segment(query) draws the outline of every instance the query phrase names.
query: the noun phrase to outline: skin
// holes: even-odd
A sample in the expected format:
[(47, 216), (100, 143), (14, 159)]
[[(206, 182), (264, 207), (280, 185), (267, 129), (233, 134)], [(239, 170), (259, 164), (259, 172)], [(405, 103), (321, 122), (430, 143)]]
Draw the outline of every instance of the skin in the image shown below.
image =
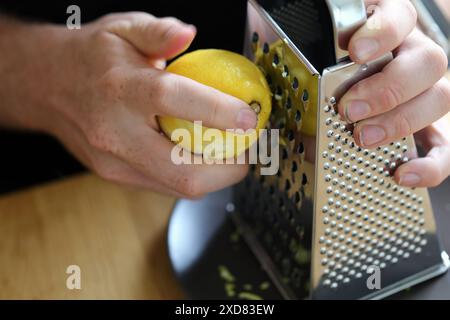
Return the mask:
[[(236, 128), (248, 129), (256, 126), (256, 116), (244, 102), (186, 78), (164, 72), (165, 61), (184, 51), (195, 37), (196, 28), (173, 18), (159, 19), (144, 13), (131, 12), (106, 16), (77, 30), (70, 31), (60, 26), (30, 23), (1, 17), (0, 22), (0, 125), (8, 128), (38, 131), (55, 136), (84, 164), (104, 179), (128, 185), (141, 187), (181, 197), (195, 198), (238, 182), (246, 175), (248, 168), (244, 165), (174, 165), (170, 159), (172, 143), (159, 132), (156, 115), (164, 115), (191, 120), (201, 120), (207, 126), (221, 129)], [(415, 12), (407, 0), (368, 1), (379, 6), (371, 19), (379, 18), (382, 26), (379, 30), (371, 30), (367, 24), (355, 33), (349, 44), (350, 56), (359, 64), (393, 50), (397, 58), (381, 72), (351, 88), (339, 103), (339, 111), (344, 118), (352, 114), (346, 110), (353, 100), (369, 103), (370, 113), (358, 118), (351, 117), (350, 122), (358, 121), (355, 131), (357, 143), (372, 148), (417, 131), (429, 153), (426, 158), (414, 160), (400, 167), (396, 174), (397, 181), (408, 186), (406, 174), (417, 174), (421, 179), (413, 185), (430, 186), (439, 184), (450, 172), (450, 128), (447, 122), (435, 122), (450, 110), (450, 86), (443, 78), (447, 64), (446, 57), (438, 47), (415, 29)], [(381, 126), (386, 133), (381, 142), (367, 145), (368, 136), (364, 129), (371, 126)], [(367, 53), (368, 43), (360, 39), (378, 39), (378, 49), (373, 53)], [(407, 12), (400, 16), (395, 12)]]

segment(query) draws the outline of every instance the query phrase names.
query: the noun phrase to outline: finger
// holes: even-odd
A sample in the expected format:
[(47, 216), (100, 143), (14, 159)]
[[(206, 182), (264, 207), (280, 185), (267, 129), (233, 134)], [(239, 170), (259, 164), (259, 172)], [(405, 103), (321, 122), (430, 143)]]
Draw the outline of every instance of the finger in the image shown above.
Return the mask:
[(375, 59), (393, 50), (399, 46), (416, 25), (417, 14), (413, 5), (407, 0), (380, 0), (375, 4), (371, 1), (368, 7), (368, 11), (373, 13), (366, 22), (352, 37), (349, 44), (349, 51), (351, 59), (357, 63), (362, 64)]
[(447, 58), (443, 50), (431, 40), (416, 29), (406, 40), (399, 49), (398, 53), (395, 59), (384, 68), (381, 72), (361, 81), (350, 89), (340, 100), (339, 105), (339, 111), (342, 117), (351, 123), (359, 121), (388, 111), (399, 105), (404, 103), (424, 92), (445, 75), (447, 68)]
[[(158, 165), (163, 171), (168, 173), (166, 182), (166, 186), (189, 197), (198, 197), (210, 192), (214, 192), (235, 184), (242, 180), (246, 175), (248, 171), (248, 165), (209, 165), (205, 164), (197, 165), (175, 165), (171, 160), (170, 155), (174, 145), (163, 136), (158, 142), (161, 151)], [(201, 157), (195, 156), (197, 159), (201, 160)]]
[(449, 112), (450, 100), (450, 86), (449, 81), (443, 78), (430, 89), (412, 100), (388, 112), (360, 122), (356, 125), (354, 132), (354, 137), (358, 145), (368, 148), (377, 147), (397, 140), (410, 135), (424, 128), (435, 121), (439, 119)]
[[(176, 165), (171, 157), (174, 146), (168, 139), (147, 127), (140, 126), (136, 129), (126, 135), (126, 139), (127, 147), (118, 152), (118, 156), (127, 161), (136, 169), (143, 173), (146, 177), (151, 177), (169, 189), (189, 198), (197, 198), (207, 193), (219, 190), (236, 183), (243, 179), (247, 173), (248, 169), (248, 165), (228, 165), (186, 164)], [(202, 156), (195, 156), (198, 162), (202, 163)]]
[(398, 184), (409, 187), (435, 187), (442, 183), (450, 174), (450, 140), (432, 126), (425, 128), (421, 133), (427, 136), (427, 143), (432, 144), (431, 148), (426, 157), (413, 160), (399, 167), (395, 173), (395, 179)]
[(98, 151), (91, 147), (90, 154), (91, 160), (88, 167), (100, 177), (105, 180), (111, 182), (126, 186), (147, 189), (157, 192), (177, 197), (181, 197), (182, 195), (174, 190), (169, 189), (164, 185), (148, 177), (125, 162), (108, 153)]
[(255, 128), (257, 123), (257, 116), (250, 106), (241, 100), (199, 83), (193, 80), (177, 75), (158, 70), (141, 69), (137, 71), (128, 78), (124, 80), (125, 99), (129, 105), (136, 106), (143, 112), (148, 114), (151, 105), (160, 116), (168, 116), (193, 121), (202, 121), (205, 126), (224, 130), (229, 129), (246, 129)]
[(110, 22), (107, 27), (108, 31), (117, 35), (130, 43), (144, 54), (153, 59), (157, 59), (161, 58), (170, 59), (184, 51), (189, 47), (196, 34), (196, 29), (193, 25), (188, 25), (172, 17), (162, 18), (157, 18), (145, 13), (134, 13), (119, 16), (116, 20)]

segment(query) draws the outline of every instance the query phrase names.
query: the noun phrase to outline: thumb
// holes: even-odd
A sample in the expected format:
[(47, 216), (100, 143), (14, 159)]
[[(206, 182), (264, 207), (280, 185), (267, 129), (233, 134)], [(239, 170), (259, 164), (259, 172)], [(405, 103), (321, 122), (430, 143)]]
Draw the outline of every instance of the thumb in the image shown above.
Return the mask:
[(186, 24), (175, 18), (170, 17), (164, 18), (157, 18), (151, 15), (144, 13), (132, 13), (125, 14), (109, 24), (108, 30), (125, 40), (129, 42), (145, 55), (153, 59), (170, 59), (186, 50), (189, 47), (196, 35), (196, 30), (195, 26)]

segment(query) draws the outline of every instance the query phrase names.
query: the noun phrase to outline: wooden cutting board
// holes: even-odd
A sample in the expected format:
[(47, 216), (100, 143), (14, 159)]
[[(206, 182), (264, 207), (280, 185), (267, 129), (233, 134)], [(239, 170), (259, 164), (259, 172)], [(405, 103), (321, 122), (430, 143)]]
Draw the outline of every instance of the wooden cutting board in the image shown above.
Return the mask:
[[(0, 299), (158, 299), (181, 298), (182, 294), (174, 279), (167, 256), (165, 236), (167, 224), (175, 199), (150, 192), (131, 190), (108, 183), (90, 174), (85, 174), (2, 197), (0, 201)], [(66, 270), (69, 265), (79, 265), (81, 272), (81, 290), (69, 290), (66, 285), (67, 277)]]

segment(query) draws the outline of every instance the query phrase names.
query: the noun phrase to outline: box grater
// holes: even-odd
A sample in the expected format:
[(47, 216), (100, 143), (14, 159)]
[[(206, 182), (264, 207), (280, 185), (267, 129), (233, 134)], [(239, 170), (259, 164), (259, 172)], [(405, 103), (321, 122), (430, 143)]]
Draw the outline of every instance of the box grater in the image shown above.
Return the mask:
[[(366, 10), (362, 0), (270, 0), (258, 1), (250, 0), (248, 4), (245, 54), (263, 70), (273, 94), (273, 111), (268, 125), (270, 129), (279, 129), (280, 170), (273, 176), (260, 175), (260, 165), (253, 165), (246, 179), (234, 189), (235, 220), (253, 252), (286, 299), (379, 299), (445, 272), (449, 266), (448, 256), (441, 248), (437, 237), (434, 217), (427, 190), (401, 187), (395, 184), (392, 174), (398, 165), (417, 155), (413, 136), (373, 150), (362, 149), (356, 145), (352, 136), (352, 127), (340, 119), (336, 109), (336, 103), (346, 90), (358, 81), (380, 71), (392, 58), (391, 54), (365, 65), (357, 65), (351, 62), (345, 49), (351, 34), (366, 21)], [(379, 286), (369, 277), (379, 275)]]

